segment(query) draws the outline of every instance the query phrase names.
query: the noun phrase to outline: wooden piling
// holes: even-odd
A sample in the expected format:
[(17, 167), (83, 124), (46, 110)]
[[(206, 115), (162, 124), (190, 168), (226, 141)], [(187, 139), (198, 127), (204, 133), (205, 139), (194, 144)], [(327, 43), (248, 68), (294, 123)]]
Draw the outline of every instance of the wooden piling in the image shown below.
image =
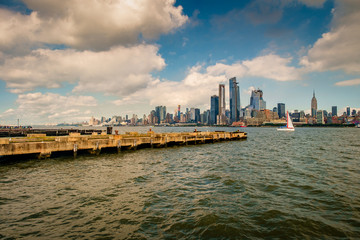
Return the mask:
[(47, 136), (44, 134), (32, 134), (25, 137), (0, 138), (0, 156), (10, 156), (30, 154), (38, 154), (39, 158), (50, 157), (51, 153), (69, 151), (73, 152), (75, 158), (80, 150), (86, 150), (91, 153), (98, 155), (102, 149), (111, 148), (115, 149), (118, 153), (125, 149), (134, 149), (148, 147), (165, 147), (175, 145), (180, 145), (197, 144), (224, 141), (247, 139), (247, 134), (243, 132), (194, 132), (172, 133), (155, 133), (152, 131), (144, 134), (133, 132), (120, 135), (108, 135), (104, 134), (82, 135), (79, 133), (71, 133), (67, 136)]

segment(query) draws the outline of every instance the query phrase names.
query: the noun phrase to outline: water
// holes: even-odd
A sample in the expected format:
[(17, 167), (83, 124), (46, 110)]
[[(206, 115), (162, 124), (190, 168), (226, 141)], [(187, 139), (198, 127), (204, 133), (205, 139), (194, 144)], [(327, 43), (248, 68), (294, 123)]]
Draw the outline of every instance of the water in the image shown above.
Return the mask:
[[(326, 128), (299, 128), (294, 132), (279, 132), (272, 128), (246, 128), (248, 140), (199, 145), (130, 151), (119, 154), (81, 155), (76, 158), (62, 157), (43, 160), (32, 160), (0, 165), (0, 239), (149, 239), (215, 239), (312, 238), (335, 238), (358, 239), (360, 234), (360, 129)], [(192, 128), (154, 128), (157, 132), (192, 130)], [(202, 131), (211, 130), (215, 128), (197, 128)], [(123, 131), (132, 131), (135, 129), (119, 128)], [(149, 128), (134, 128), (144, 132)]]

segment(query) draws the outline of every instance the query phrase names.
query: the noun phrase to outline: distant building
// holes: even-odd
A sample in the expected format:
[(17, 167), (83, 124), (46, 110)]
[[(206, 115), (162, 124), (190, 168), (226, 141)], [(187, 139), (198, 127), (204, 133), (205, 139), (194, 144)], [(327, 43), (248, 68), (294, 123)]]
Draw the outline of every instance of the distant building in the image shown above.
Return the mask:
[(313, 96), (311, 102), (311, 115), (312, 117), (316, 117), (317, 111), (317, 100), (315, 96), (315, 91), (313, 91)]
[(278, 120), (279, 118), (277, 113), (269, 110), (267, 109), (263, 110), (253, 110), (253, 116), (255, 117), (250, 118), (246, 118), (245, 122), (246, 122), (247, 125), (252, 125), (257, 126), (262, 124), (265, 122), (271, 122), (275, 120)]
[(300, 122), (300, 113), (299, 112), (295, 112), (291, 114), (291, 118), (293, 122)]
[(189, 120), (192, 122), (195, 122), (195, 108), (190, 108), (190, 112), (189, 110), (190, 114), (190, 116)]
[(155, 109), (157, 120), (157, 122), (158, 124), (165, 121), (166, 115), (166, 106), (157, 106)]
[(180, 107), (182, 106), (178, 105), (177, 116), (180, 121), (181, 116), (180, 118), (180, 115), (181, 114)]
[(240, 93), (238, 84), (236, 81), (236, 77), (232, 77), (234, 78), (229, 79), (229, 93), (230, 111), (230, 123), (238, 121), (240, 117), (240, 111), (241, 107), (240, 102)]
[(207, 125), (209, 122), (209, 111), (205, 111), (201, 114), (200, 115), (200, 120), (201, 124), (203, 124)]
[(351, 115), (354, 116), (356, 115), (356, 109), (353, 109)]
[(250, 101), (250, 105), (253, 109), (258, 111), (267, 109), (266, 108), (266, 103), (263, 99), (263, 94), (262, 90), (258, 89), (259, 90), (253, 90), (251, 94)]
[(226, 108), (225, 97), (225, 85), (223, 84), (219, 84), (219, 110), (217, 123), (222, 125), (226, 124), (226, 119), (225, 112)]
[(346, 110), (346, 115), (349, 116), (350, 116), (350, 107), (347, 107)]
[(278, 103), (278, 105), (277, 109), (279, 118), (281, 118), (285, 117), (285, 104), (283, 103)]
[(201, 109), (195, 108), (195, 122), (198, 123), (201, 121), (200, 116), (200, 110)]
[(317, 124), (325, 124), (325, 122), (324, 111), (320, 110), (319, 109), (316, 113), (316, 120)]
[(210, 117), (210, 124), (213, 125), (217, 123), (218, 122), (216, 122), (219, 109), (219, 97), (215, 95), (213, 95), (212, 97), (211, 95), (211, 100)]
[(332, 106), (332, 116), (337, 116), (337, 106)]
[(278, 108), (276, 107), (274, 107), (272, 111), (278, 113)]

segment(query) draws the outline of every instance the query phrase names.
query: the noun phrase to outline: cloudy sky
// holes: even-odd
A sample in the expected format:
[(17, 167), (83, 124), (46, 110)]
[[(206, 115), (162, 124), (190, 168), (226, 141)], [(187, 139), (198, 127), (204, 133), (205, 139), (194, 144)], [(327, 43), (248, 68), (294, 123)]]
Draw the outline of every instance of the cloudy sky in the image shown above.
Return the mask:
[(16, 124), (19, 117), (21, 124), (33, 124), (87, 121), (91, 117), (137, 114), (141, 117), (158, 105), (165, 105), (171, 114), (178, 104), (184, 107), (198, 107), (202, 111), (208, 108), (211, 95), (217, 94), (218, 84), (225, 83), (228, 99), (228, 79), (235, 76), (240, 84), (242, 107), (249, 105), (250, 89), (259, 88), (264, 92), (267, 108), (271, 109), (279, 102), (284, 102), (288, 110), (309, 110), (312, 94), (315, 89), (319, 109), (331, 111), (331, 106), (336, 105), (340, 111), (347, 106), (360, 108), (360, 0), (354, 0), (195, 0), (64, 0), (60, 1), (46, 0), (0, 0), (0, 124)]

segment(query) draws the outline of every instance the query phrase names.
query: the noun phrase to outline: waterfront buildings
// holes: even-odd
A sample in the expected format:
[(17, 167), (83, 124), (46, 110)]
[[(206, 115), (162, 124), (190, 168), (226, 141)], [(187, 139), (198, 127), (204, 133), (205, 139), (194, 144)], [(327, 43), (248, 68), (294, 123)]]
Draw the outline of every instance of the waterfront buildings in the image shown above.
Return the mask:
[(351, 115), (350, 112), (351, 111), (349, 106), (347, 107), (346, 108), (346, 115), (349, 116)]
[(225, 112), (226, 110), (225, 93), (225, 85), (223, 84), (219, 84), (219, 111), (218, 116), (217, 123), (221, 125), (225, 125), (227, 123), (226, 118)]
[(215, 121), (217, 120), (217, 116), (219, 113), (219, 97), (215, 95), (214, 95), (212, 96), (211, 97), (210, 117), (210, 124), (214, 125), (214, 124), (218, 123)]
[(322, 110), (318, 110), (316, 114), (316, 120), (317, 124), (325, 124), (325, 120), (324, 111)]
[(177, 114), (178, 119), (180, 120), (181, 116), (180, 117), (181, 111), (181, 107), (182, 106), (178, 105)]
[(164, 121), (166, 117), (166, 106), (157, 106), (155, 109), (157, 119), (157, 123), (159, 123), (164, 122)]
[(273, 112), (274, 112), (278, 113), (278, 109), (279, 108), (275, 107), (273, 108)]
[(239, 121), (240, 115), (240, 108), (241, 110), (240, 101), (240, 95), (238, 83), (236, 81), (236, 77), (232, 77), (234, 78), (229, 79), (229, 93), (230, 111), (230, 123), (234, 122)]
[[(148, 116), (144, 115), (140, 119), (135, 113), (130, 120), (126, 114), (126, 118), (119, 116), (114, 116), (111, 118), (102, 117), (100, 121), (91, 116), (89, 123), (83, 123), (89, 125), (117, 126), (128, 125), (168, 125), (172, 124), (177, 125), (192, 125), (196, 124), (207, 125), (227, 125), (238, 126), (247, 125), (251, 126), (266, 125), (277, 125), (284, 124), (285, 110), (285, 103), (279, 103), (271, 110), (266, 109), (266, 103), (263, 98), (263, 91), (259, 89), (252, 91), (249, 105), (242, 109), (240, 107), (240, 98), (239, 87), (236, 78), (229, 79), (230, 91), (229, 101), (230, 109), (226, 109), (225, 84), (219, 84), (218, 91), (219, 95), (212, 95), (210, 101), (210, 109), (203, 111), (200, 115), (200, 109), (194, 107), (186, 108), (186, 112), (181, 112), (181, 106), (177, 105), (173, 114), (167, 113), (165, 106), (157, 106), (152, 110)], [(332, 113), (331, 114), (324, 110), (317, 110), (317, 101), (314, 90), (311, 105), (311, 114), (307, 114), (302, 110), (296, 110), (289, 112), (294, 123), (299, 124), (358, 124), (360, 117), (360, 111), (347, 107), (342, 116), (337, 116), (337, 106), (331, 106)]]
[(311, 100), (311, 116), (315, 118), (316, 117), (317, 109), (317, 100), (315, 96), (315, 91), (313, 91), (313, 96)]
[(337, 106), (332, 106), (332, 116), (337, 116)]
[(285, 117), (285, 104), (283, 103), (278, 103), (277, 105), (277, 109), (279, 118), (281, 118)]
[(251, 94), (250, 102), (250, 106), (255, 110), (261, 111), (259, 110), (265, 110), (266, 108), (266, 103), (263, 99), (263, 94), (262, 90), (258, 89), (259, 90), (253, 90)]

